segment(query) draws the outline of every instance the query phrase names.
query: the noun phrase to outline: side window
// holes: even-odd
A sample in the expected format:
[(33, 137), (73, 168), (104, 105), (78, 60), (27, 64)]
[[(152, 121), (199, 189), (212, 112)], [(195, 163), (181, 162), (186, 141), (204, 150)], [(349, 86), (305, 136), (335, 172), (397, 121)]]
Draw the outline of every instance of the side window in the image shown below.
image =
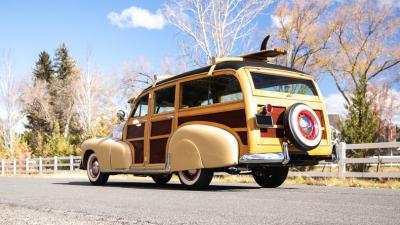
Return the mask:
[(202, 78), (204, 79), (200, 79), (186, 82), (181, 84), (181, 103), (180, 108), (187, 108), (199, 106), (204, 105), (208, 105), (209, 98), (209, 94), (210, 78)]
[(187, 108), (205, 105), (215, 104), (220, 103), (232, 101), (236, 101), (243, 100), (243, 95), (238, 80), (232, 75), (225, 75), (221, 76), (209, 77), (183, 83), (181, 87), (182, 97), (180, 108)]
[(243, 100), (243, 95), (238, 80), (232, 75), (229, 75), (225, 76), (217, 76), (212, 78), (212, 91), (211, 89), (212, 97), (212, 101), (214, 104), (218, 103), (222, 103), (232, 101), (236, 101)]
[(175, 86), (171, 86), (173, 87), (166, 88), (156, 91), (155, 90), (155, 95), (154, 114), (155, 114), (172, 111), (174, 111), (175, 90)]
[(138, 102), (135, 109), (132, 117), (139, 117), (147, 115), (148, 111), (148, 100), (149, 96), (148, 94), (144, 96), (138, 101)]

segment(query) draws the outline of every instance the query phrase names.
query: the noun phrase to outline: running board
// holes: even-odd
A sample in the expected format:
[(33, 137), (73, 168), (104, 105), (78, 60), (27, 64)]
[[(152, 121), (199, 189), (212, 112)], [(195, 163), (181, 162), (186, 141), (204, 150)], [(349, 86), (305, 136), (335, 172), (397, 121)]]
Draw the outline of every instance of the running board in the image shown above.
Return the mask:
[(248, 154), (244, 155), (239, 159), (239, 163), (248, 164), (257, 164), (276, 163), (280, 163), (284, 165), (288, 164), (290, 160), (290, 158), (288, 148), (288, 144), (285, 142), (283, 142), (282, 147), (283, 151), (278, 153), (273, 153), (253, 154)]

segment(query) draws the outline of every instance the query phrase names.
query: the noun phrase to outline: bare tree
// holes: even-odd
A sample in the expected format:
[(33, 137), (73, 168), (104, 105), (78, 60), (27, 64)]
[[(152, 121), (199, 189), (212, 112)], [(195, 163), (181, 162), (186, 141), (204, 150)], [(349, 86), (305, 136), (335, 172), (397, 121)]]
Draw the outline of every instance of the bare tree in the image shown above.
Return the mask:
[(17, 141), (17, 127), (19, 123), (23, 116), (21, 112), (20, 95), (20, 90), (16, 76), (14, 72), (14, 63), (10, 52), (2, 54), (4, 55), (0, 59), (0, 123), (2, 124), (0, 134), (4, 141), (4, 144), (10, 156), (14, 156), (15, 145)]
[(395, 121), (392, 120), (396, 117), (394, 116), (399, 116), (400, 110), (400, 93), (395, 91), (390, 83), (386, 82), (381, 82), (378, 84), (371, 84), (368, 88), (369, 93), (373, 96), (372, 109), (379, 118), (378, 125), (378, 138), (382, 141), (387, 141), (391, 138), (388, 132), (393, 125)]
[(377, 1), (355, 1), (344, 2), (334, 10), (332, 19), (334, 23), (332, 37), (329, 44), (329, 51), (325, 52), (322, 58), (322, 63), (326, 72), (332, 76), (338, 89), (345, 99), (347, 103), (351, 103), (348, 94), (354, 90), (366, 89), (367, 84), (373, 79), (382, 75), (390, 69), (393, 69), (400, 61), (400, 45), (398, 41), (398, 36), (400, 29), (400, 19), (391, 5), (381, 4)]
[(122, 80), (119, 86), (119, 89), (122, 90), (122, 98), (126, 100), (133, 97), (137, 96), (141, 91), (149, 86), (153, 85), (155, 82), (154, 75), (151, 74), (150, 68), (150, 64), (148, 60), (142, 56), (128, 62), (123, 63), (119, 72), (122, 76)]
[(91, 135), (95, 133), (94, 131), (99, 125), (100, 120), (102, 116), (108, 116), (115, 111), (113, 104), (110, 100), (112, 98), (111, 87), (107, 84), (106, 79), (102, 79), (98, 70), (92, 63), (92, 55), (91, 51), (88, 51), (86, 57), (85, 69), (78, 74), (77, 78), (74, 82), (74, 107), (75, 111), (78, 116), (79, 122), (83, 130), (85, 135)]
[(224, 1), (218, 0), (175, 0), (165, 5), (164, 9), (164, 13), (167, 20), (184, 34), (187, 38), (184, 39), (186, 54), (190, 55), (197, 65), (202, 65), (210, 62), (213, 56), (218, 57), (228, 56), (238, 49), (239, 44), (253, 33), (255, 26), (254, 21), (257, 16), (270, 5), (270, 0), (228, 0)]
[[(271, 15), (272, 21), (271, 33), (274, 44), (283, 48), (289, 53), (282, 57), (278, 57), (278, 63), (307, 72), (311, 73), (315, 71), (319, 68), (319, 57), (323, 51), (327, 48), (327, 43), (331, 35), (329, 24), (326, 20), (327, 9), (330, 4), (330, 0), (312, 1), (293, 0), (289, 1), (280, 1), (277, 6), (274, 13)], [(314, 73), (315, 78), (319, 78), (318, 73)]]

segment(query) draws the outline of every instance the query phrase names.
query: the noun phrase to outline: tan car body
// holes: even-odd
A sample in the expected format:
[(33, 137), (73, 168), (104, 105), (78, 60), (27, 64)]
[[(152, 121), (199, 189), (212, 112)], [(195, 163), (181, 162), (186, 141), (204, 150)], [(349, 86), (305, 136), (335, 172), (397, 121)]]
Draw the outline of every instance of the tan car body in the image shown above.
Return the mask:
[[(261, 129), (256, 126), (254, 115), (258, 113), (261, 105), (268, 103), (276, 107), (286, 108), (297, 102), (304, 102), (313, 109), (321, 112), (321, 119), (323, 126), (324, 137), (318, 147), (306, 153), (310, 163), (314, 165), (317, 159), (330, 157), (332, 153), (328, 118), (321, 94), (316, 84), (309, 75), (280, 69), (246, 66), (239, 69), (223, 69), (214, 71), (211, 76), (230, 75), (235, 76), (239, 82), (243, 93), (243, 100), (189, 108), (180, 108), (180, 84), (187, 81), (210, 76), (207, 72), (186, 76), (168, 81), (145, 90), (133, 103), (133, 107), (143, 95), (149, 94), (149, 113), (145, 116), (134, 118), (128, 118), (124, 128), (122, 140), (111, 138), (96, 138), (85, 141), (82, 145), (82, 155), (84, 163), (91, 152), (95, 152), (99, 160), (101, 172), (115, 173), (152, 174), (165, 173), (202, 168), (220, 168), (240, 165), (239, 159), (244, 155), (250, 154), (282, 152), (285, 138), (267, 137), (269, 131), (273, 132), (282, 129), (282, 125), (275, 125), (263, 136)], [(311, 80), (319, 96), (290, 95), (283, 93), (273, 93), (256, 90), (253, 85), (250, 74), (251, 71), (289, 77)], [(154, 92), (163, 88), (175, 85), (175, 110), (165, 113), (153, 114)], [(217, 120), (212, 121), (196, 120), (196, 118), (211, 116), (223, 118), (225, 112), (230, 115), (242, 113), (244, 124), (240, 126), (228, 126)], [(152, 146), (159, 146), (162, 142), (165, 146), (165, 160), (160, 163), (152, 163)], [(155, 127), (166, 128), (159, 125), (171, 120), (169, 133), (154, 135), (157, 131)], [(131, 129), (143, 126), (143, 137), (129, 138)], [(289, 154), (306, 154), (289, 144)], [(134, 158), (140, 155), (136, 151), (139, 145), (143, 152), (143, 162)], [(181, 118), (190, 118), (189, 122), (181, 122)], [(240, 119), (233, 116), (232, 120)]]

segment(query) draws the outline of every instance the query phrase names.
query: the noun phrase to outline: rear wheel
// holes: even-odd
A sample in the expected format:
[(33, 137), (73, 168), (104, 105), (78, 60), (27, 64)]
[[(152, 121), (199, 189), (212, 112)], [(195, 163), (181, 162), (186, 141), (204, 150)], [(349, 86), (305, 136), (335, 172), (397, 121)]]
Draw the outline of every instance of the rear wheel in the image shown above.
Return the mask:
[(213, 171), (209, 169), (194, 169), (192, 170), (180, 171), (178, 174), (181, 183), (187, 187), (191, 189), (200, 189), (208, 187), (213, 177)]
[(102, 173), (100, 170), (100, 165), (96, 155), (94, 154), (96, 153), (92, 153), (89, 157), (87, 163), (87, 171), (88, 177), (91, 183), (95, 185), (103, 185), (107, 183), (109, 176), (109, 174)]
[(163, 185), (169, 182), (172, 176), (172, 174), (160, 174), (158, 175), (153, 175), (152, 178), (155, 183), (159, 185)]
[(261, 167), (253, 168), (252, 171), (253, 178), (254, 178), (257, 184), (264, 188), (275, 188), (281, 185), (286, 180), (288, 173), (288, 167), (280, 167), (276, 166), (278, 167)]

